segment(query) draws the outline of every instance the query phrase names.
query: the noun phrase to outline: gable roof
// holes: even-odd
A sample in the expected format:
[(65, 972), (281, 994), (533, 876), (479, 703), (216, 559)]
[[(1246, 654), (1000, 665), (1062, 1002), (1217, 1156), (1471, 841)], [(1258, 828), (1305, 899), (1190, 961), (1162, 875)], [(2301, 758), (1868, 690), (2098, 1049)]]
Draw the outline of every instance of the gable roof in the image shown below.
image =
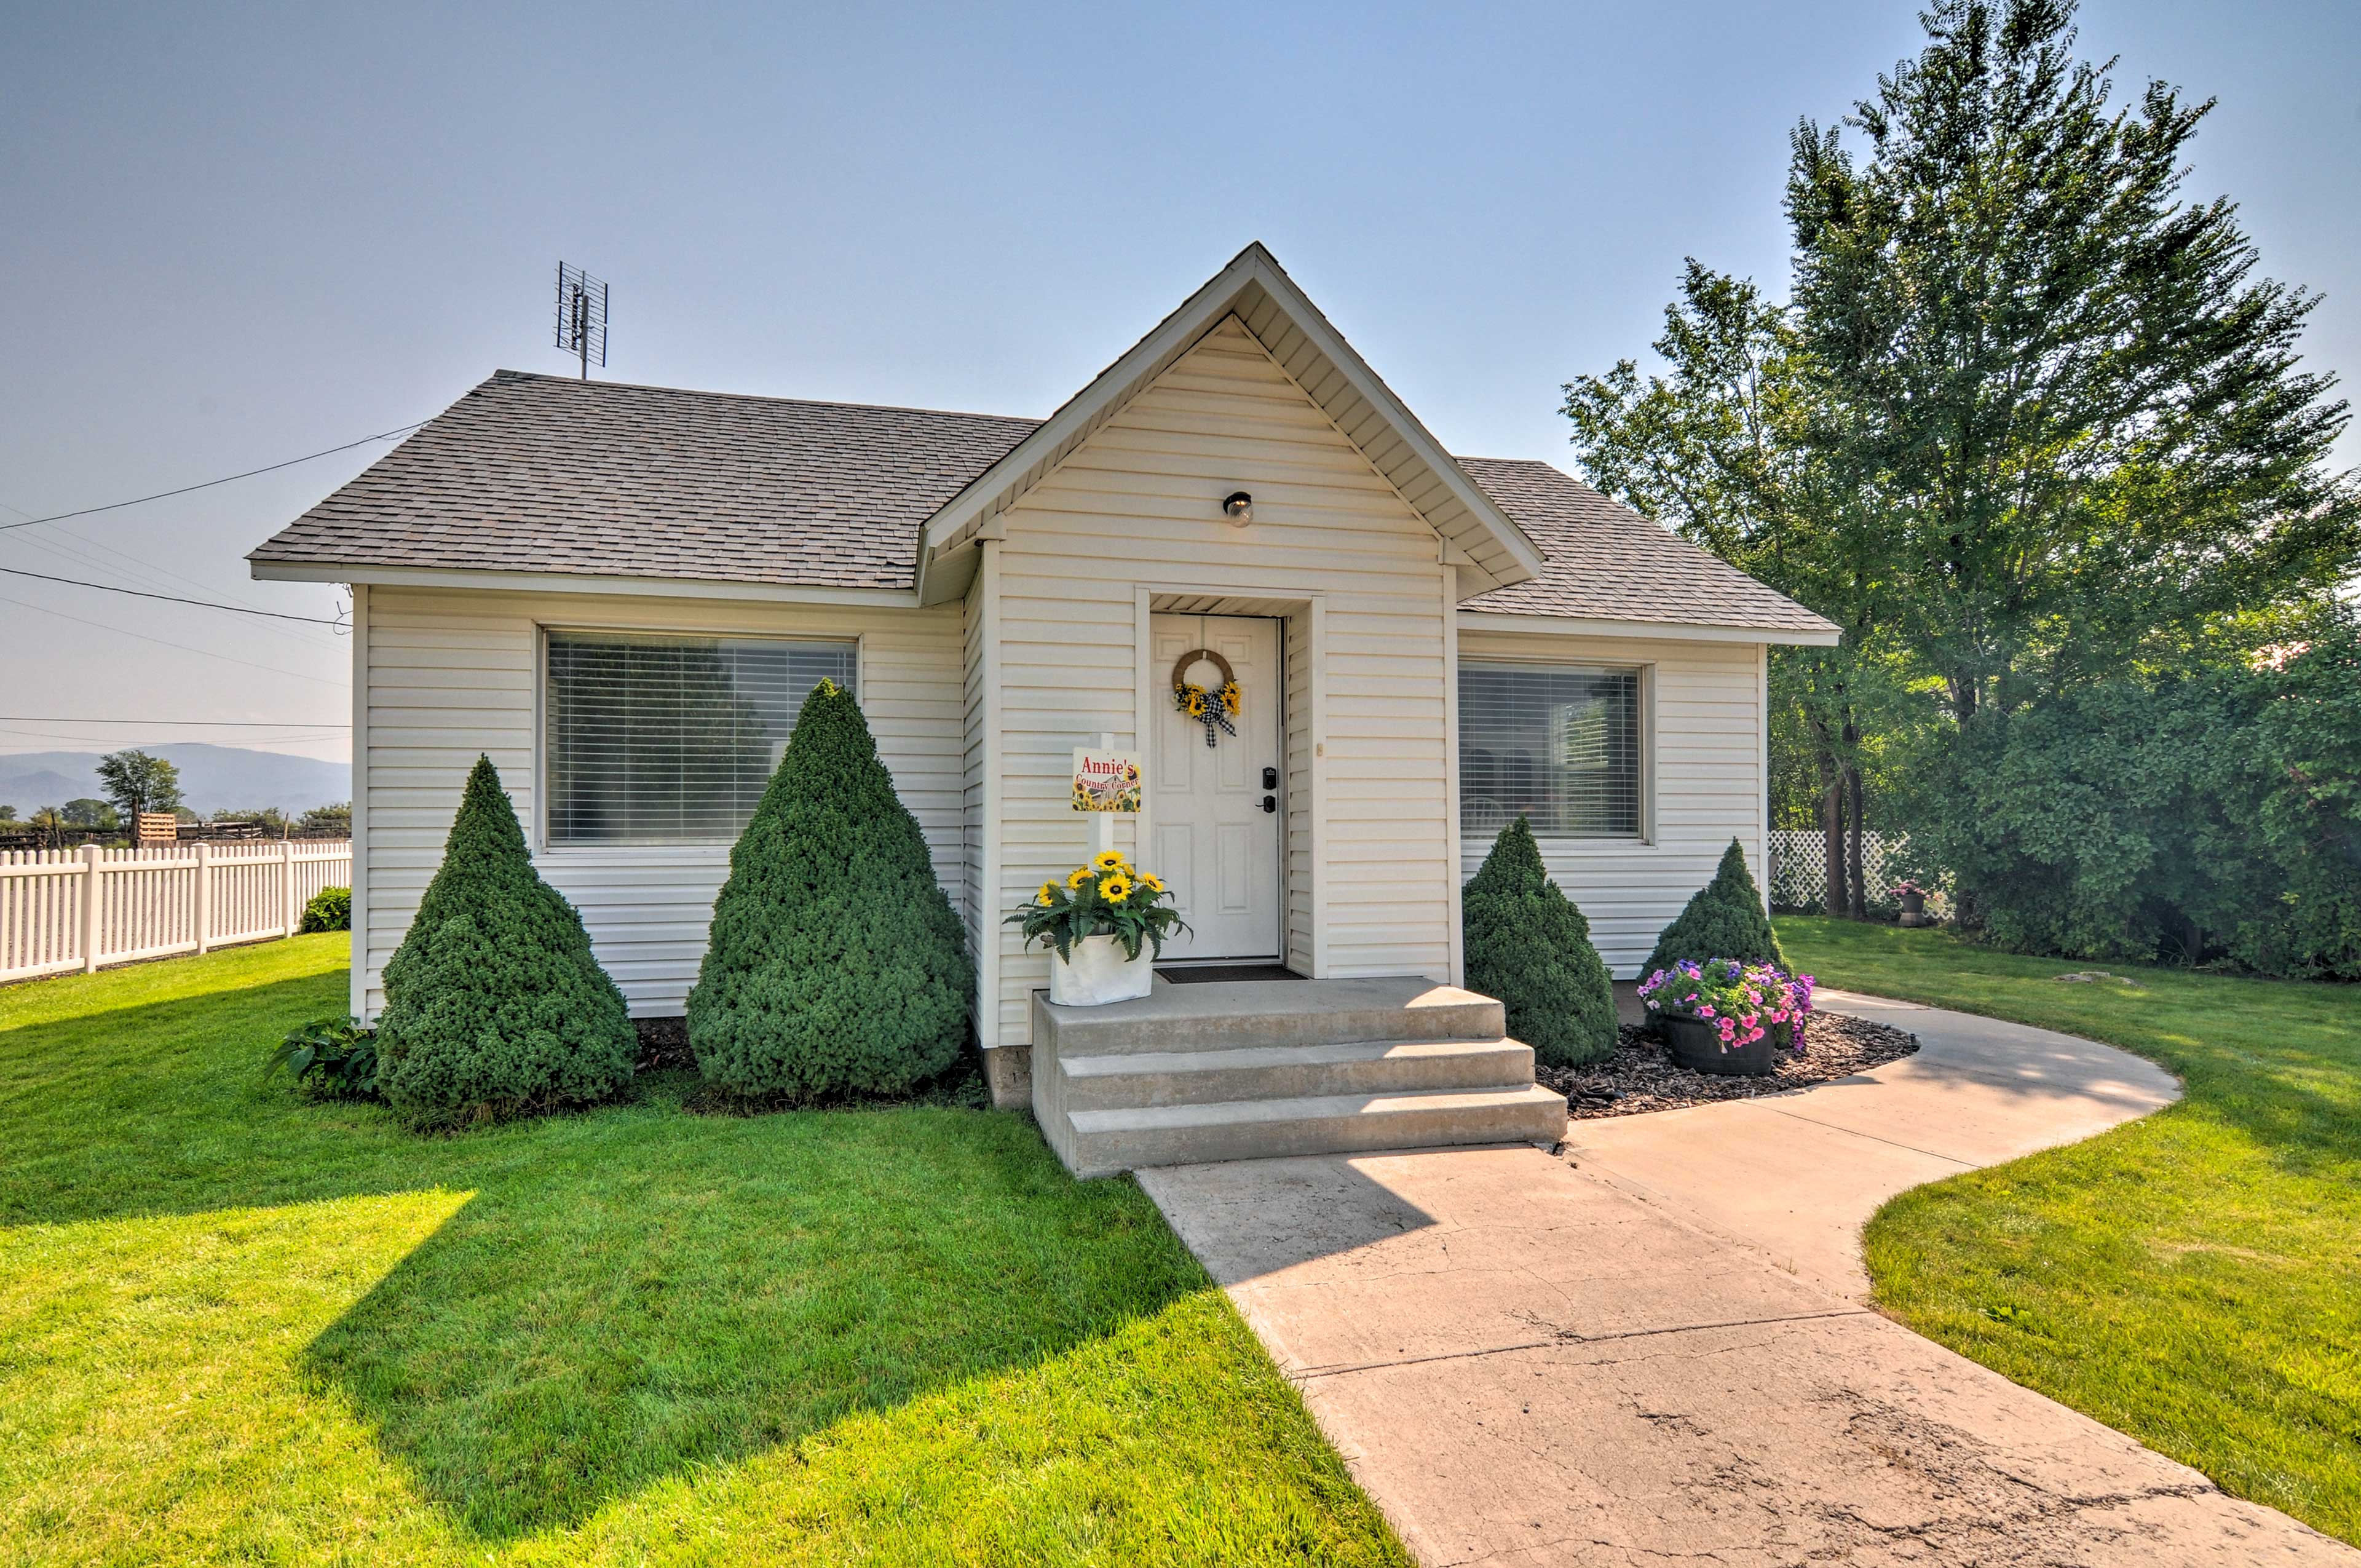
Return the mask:
[(976, 477), (930, 519), (921, 537), (920, 587), (922, 601), (957, 597), (966, 574), (952, 574), (950, 587), (930, 589), (926, 581), (932, 561), (966, 549), (988, 525), (1223, 322), (1235, 316), (1455, 554), (1467, 592), (1509, 586), (1541, 576), (1543, 556), (1349, 345), (1259, 242), (1250, 244), (1170, 314), (999, 460)]
[(1818, 638), (1834, 632), (1832, 622), (1543, 461), (1462, 457), (1458, 462), (1543, 549), (1548, 567), (1537, 579), (1481, 594), (1461, 605), (1468, 611), (1650, 623), (1709, 624)]
[[(497, 572), (516, 579), (625, 578), (664, 584), (912, 594), (930, 533), (938, 566), (962, 526), (972, 535), (989, 516), (979, 498), (1015, 495), (1064, 437), (1046, 420), (695, 391), (500, 370), (251, 554), (256, 576), (352, 582), (387, 572)], [(1542, 461), (1446, 457), (1449, 474), (1423, 456), (1431, 521), (1445, 510), (1433, 494), (1462, 484), (1536, 565), (1532, 576), (1486, 589), (1510, 568), (1461, 565), (1466, 611), (1624, 627), (1711, 628), (1770, 641), (1833, 642), (1837, 629), (1815, 614)], [(1241, 319), (1291, 372), (1295, 368), (1263, 333), (1284, 316), (1267, 290), (1259, 304), (1241, 286), (1208, 325), (1247, 307)], [(1154, 334), (1092, 385), (1099, 389), (1159, 337)], [(1358, 390), (1341, 367), (1333, 366), (1332, 397)], [(1302, 365), (1316, 345), (1275, 333)], [(1363, 420), (1386, 422), (1374, 401)]]

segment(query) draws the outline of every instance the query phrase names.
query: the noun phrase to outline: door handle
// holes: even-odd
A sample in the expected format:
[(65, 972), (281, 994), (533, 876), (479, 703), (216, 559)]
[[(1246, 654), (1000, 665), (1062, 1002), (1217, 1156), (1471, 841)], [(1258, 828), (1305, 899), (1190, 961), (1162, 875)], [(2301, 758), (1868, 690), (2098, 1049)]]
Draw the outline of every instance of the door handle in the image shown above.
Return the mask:
[(1266, 766), (1261, 769), (1261, 787), (1266, 791), (1276, 790), (1279, 781), (1277, 767)]
[(1278, 806), (1275, 795), (1265, 795), (1260, 803), (1260, 808), (1267, 813), (1276, 813)]

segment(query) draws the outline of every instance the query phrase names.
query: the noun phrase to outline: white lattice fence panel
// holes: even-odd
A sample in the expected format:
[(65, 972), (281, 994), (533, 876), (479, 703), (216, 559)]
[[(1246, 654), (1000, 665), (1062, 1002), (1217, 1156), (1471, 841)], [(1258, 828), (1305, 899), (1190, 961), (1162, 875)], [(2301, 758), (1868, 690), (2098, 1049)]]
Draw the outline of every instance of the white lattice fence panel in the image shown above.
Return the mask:
[[(1826, 907), (1828, 871), (1825, 834), (1816, 829), (1773, 829), (1770, 835), (1770, 900), (1775, 908), (1817, 910)], [(1891, 889), (1903, 878), (1908, 836), (1868, 831), (1862, 836), (1861, 853), (1868, 902), (1872, 908), (1889, 908), (1894, 902)], [(1930, 914), (1948, 915), (1948, 900), (1938, 887), (1929, 893), (1927, 905)]]

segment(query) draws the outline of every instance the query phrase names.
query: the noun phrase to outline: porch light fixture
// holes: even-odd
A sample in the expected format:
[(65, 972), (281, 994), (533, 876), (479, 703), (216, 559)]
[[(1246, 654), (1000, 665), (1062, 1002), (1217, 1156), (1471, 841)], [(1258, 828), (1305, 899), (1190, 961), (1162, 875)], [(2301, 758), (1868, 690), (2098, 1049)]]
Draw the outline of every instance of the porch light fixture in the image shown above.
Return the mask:
[(1222, 503), (1222, 510), (1226, 519), (1235, 525), (1244, 527), (1252, 522), (1252, 496), (1247, 492), (1240, 490), (1229, 494)]

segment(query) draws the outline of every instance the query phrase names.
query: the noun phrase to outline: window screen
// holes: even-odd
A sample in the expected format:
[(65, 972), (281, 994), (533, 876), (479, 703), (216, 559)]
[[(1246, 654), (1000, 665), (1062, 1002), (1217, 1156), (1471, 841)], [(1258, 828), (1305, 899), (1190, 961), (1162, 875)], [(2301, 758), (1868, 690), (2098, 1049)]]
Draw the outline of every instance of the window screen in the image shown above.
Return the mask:
[(550, 845), (731, 843), (749, 819), (792, 731), (796, 714), (812, 687), (825, 676), (850, 689), (855, 685), (856, 649), (851, 643), (688, 640), (554, 632), (548, 635), (545, 710), (546, 833)]
[(1462, 663), (1459, 671), (1460, 792), (1463, 832), (1490, 836), (1522, 813), (1537, 834), (1570, 837), (1635, 838), (1642, 834), (1639, 675), (1636, 672), (1528, 664)]

